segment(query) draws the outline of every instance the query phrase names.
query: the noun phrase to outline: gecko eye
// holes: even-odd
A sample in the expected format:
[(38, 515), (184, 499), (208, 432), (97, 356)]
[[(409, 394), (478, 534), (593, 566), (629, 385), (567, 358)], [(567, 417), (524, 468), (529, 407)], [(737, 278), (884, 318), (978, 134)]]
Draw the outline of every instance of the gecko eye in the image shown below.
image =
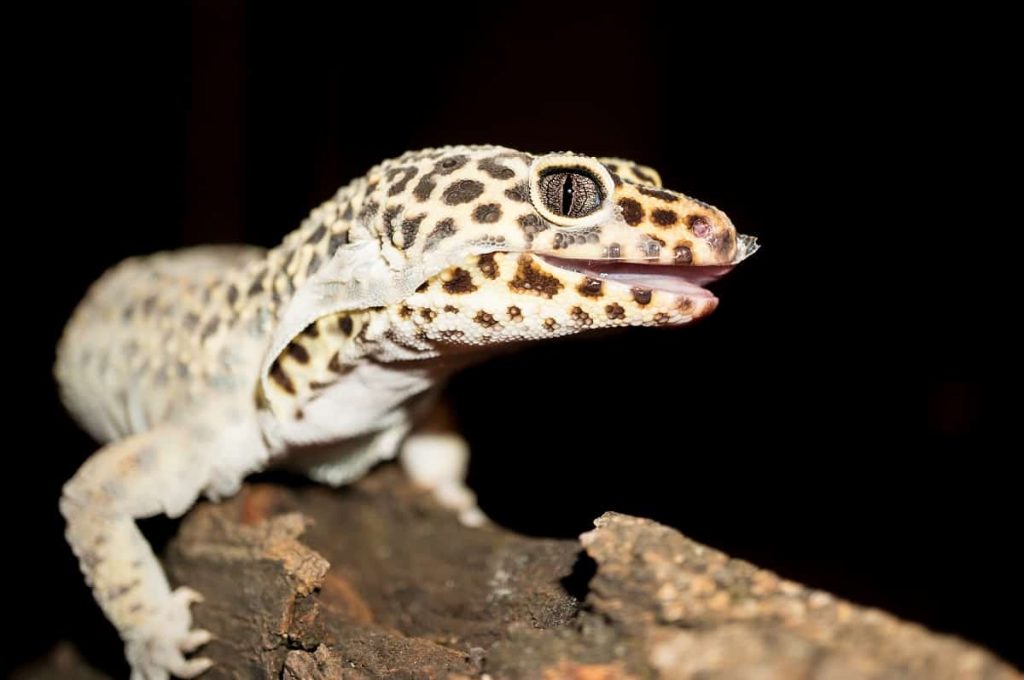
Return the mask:
[(542, 174), (538, 182), (541, 199), (548, 210), (557, 215), (572, 218), (586, 217), (599, 209), (603, 201), (602, 191), (598, 181), (587, 173), (576, 169), (553, 169)]
[(544, 219), (556, 226), (567, 228), (590, 227), (611, 218), (612, 210), (610, 197), (614, 192), (614, 182), (607, 168), (594, 158), (570, 154), (553, 154), (536, 158), (531, 167), (530, 198), (532, 204)]

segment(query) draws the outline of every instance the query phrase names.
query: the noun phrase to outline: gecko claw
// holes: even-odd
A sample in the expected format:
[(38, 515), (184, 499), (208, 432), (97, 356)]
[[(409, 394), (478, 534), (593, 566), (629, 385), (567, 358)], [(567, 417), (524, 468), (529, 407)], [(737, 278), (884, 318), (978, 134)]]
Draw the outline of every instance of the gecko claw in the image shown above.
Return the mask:
[(180, 644), (179, 647), (183, 652), (191, 652), (204, 645), (215, 637), (210, 631), (203, 629), (198, 629), (190, 631)]
[(187, 607), (193, 604), (202, 603), (204, 600), (203, 596), (199, 592), (187, 587), (178, 587), (172, 594), (172, 597)]

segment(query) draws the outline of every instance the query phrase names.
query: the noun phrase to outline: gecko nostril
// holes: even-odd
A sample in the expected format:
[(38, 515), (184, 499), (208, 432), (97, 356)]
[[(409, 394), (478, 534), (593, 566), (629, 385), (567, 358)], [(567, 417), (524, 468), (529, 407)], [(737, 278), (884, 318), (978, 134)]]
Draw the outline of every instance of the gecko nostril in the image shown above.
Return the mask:
[(712, 229), (710, 223), (704, 216), (698, 215), (692, 215), (687, 218), (687, 223), (692, 232), (697, 236), (701, 238), (706, 238), (711, 233)]

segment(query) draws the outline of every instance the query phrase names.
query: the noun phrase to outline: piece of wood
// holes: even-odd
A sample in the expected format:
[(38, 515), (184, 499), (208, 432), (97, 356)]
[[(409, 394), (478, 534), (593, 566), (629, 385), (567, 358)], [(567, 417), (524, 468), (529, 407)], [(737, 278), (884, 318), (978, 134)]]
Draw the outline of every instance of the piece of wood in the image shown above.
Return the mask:
[[(219, 635), (202, 651), (218, 664), (203, 678), (450, 678), (524, 678), (594, 680), (645, 678), (874, 679), (891, 678), (1008, 679), (1022, 676), (983, 649), (805, 587), (701, 545), (653, 521), (607, 512), (580, 541), (528, 538), (493, 527), (467, 529), (407, 482), (394, 466), (386, 466), (347, 490), (255, 484), (224, 504), (205, 503), (190, 513), (169, 547), (165, 562), (172, 579), (198, 589), (207, 600), (194, 608), (196, 624)], [(92, 670), (77, 672), (66, 648), (26, 677), (97, 677)]]

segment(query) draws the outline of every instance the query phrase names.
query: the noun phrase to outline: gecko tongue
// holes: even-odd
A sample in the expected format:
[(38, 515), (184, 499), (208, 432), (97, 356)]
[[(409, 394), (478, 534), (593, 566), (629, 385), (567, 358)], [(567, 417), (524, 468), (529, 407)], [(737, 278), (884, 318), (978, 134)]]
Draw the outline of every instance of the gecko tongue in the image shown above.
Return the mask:
[(711, 298), (714, 294), (702, 287), (731, 271), (734, 265), (697, 266), (685, 265), (640, 264), (617, 261), (561, 258), (547, 255), (539, 255), (544, 261), (559, 268), (584, 274), (595, 279), (611, 281), (632, 287), (638, 287), (694, 297)]

